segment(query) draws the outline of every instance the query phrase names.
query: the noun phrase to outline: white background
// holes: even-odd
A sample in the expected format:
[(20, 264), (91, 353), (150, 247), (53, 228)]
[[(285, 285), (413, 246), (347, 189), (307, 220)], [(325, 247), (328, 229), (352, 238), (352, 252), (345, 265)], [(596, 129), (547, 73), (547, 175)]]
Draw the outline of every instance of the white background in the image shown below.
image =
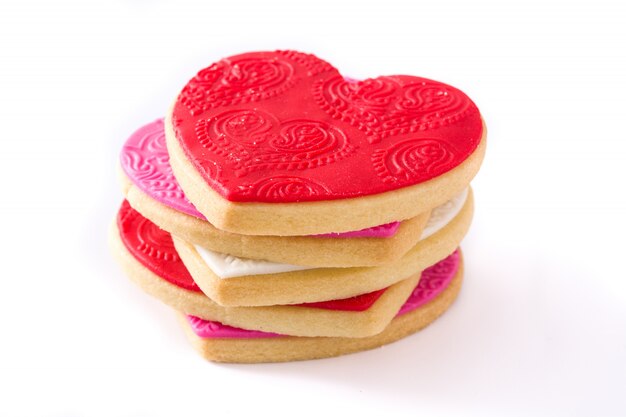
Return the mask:
[[(477, 415), (626, 416), (626, 275), (625, 271), (626, 179), (626, 4), (622, 1), (387, 1), (374, 2), (218, 1), (197, 3), (137, 0), (100, 2), (18, 1), (0, 3), (0, 179), (1, 286), (0, 305), (0, 415), (23, 416), (296, 415)], [(122, 142), (135, 128), (162, 115), (181, 87), (199, 69), (224, 56), (247, 51), (289, 47), (315, 53), (355, 78), (403, 72), (441, 80), (461, 88), (477, 102), (489, 126), (488, 154), (474, 185), (477, 208), (474, 224), (464, 244), (467, 268), (464, 290), (449, 312), (424, 332), (382, 349), (335, 359), (274, 365), (218, 365), (205, 362), (189, 347), (170, 310), (132, 286), (109, 256), (105, 232), (121, 200), (114, 169)]]

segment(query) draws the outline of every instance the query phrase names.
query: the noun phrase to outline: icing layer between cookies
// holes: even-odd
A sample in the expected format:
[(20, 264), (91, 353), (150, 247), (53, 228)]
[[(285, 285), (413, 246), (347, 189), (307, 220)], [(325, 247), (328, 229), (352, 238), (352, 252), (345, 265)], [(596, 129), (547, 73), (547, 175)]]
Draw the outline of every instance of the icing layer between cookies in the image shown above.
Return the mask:
[(198, 245), (194, 245), (197, 252), (210, 269), (220, 278), (231, 278), (243, 276), (271, 274), (287, 272), (310, 269), (314, 269), (311, 267), (301, 266), (268, 261), (237, 257), (232, 255), (216, 252), (202, 247)]
[[(460, 260), (460, 253), (458, 249), (456, 251), (443, 260), (423, 271), (422, 276), (419, 283), (397, 314), (399, 316), (408, 313), (417, 309), (431, 301), (441, 293), (450, 283), (458, 271)], [(218, 322), (203, 320), (193, 316), (188, 316), (187, 319), (195, 334), (202, 338), (244, 338), (248, 339), (282, 337), (287, 337), (274, 333), (268, 333), (257, 331), (252, 331), (228, 326)]]
[(190, 291), (201, 292), (180, 258), (175, 248), (170, 234), (164, 231), (131, 207), (125, 199), (118, 212), (117, 219), (117, 225), (120, 232), (120, 237), (127, 250), (143, 265), (156, 275), (175, 285)]
[[(125, 200), (118, 211), (117, 222), (121, 240), (126, 248), (136, 260), (160, 278), (183, 289), (196, 292), (201, 292), (178, 255), (169, 233), (161, 229), (130, 206)], [(370, 308), (382, 295), (387, 289), (383, 289), (345, 299), (300, 304), (295, 306), (346, 311), (364, 311)]]
[[(194, 245), (197, 252), (202, 259), (219, 278), (225, 279), (244, 276), (271, 274), (312, 269), (316, 267), (309, 267), (238, 257), (209, 250), (198, 245)], [(468, 193), (468, 189), (466, 189), (447, 202), (437, 207), (432, 210), (428, 221), (421, 235), (421, 239), (425, 239), (438, 231), (447, 225), (461, 210), (467, 198)]]

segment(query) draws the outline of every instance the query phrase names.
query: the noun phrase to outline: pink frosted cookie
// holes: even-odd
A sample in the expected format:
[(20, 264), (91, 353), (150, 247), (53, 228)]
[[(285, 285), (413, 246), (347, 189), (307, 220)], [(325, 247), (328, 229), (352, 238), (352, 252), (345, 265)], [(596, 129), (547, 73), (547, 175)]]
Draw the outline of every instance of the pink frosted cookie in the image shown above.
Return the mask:
[(395, 341), (421, 329), (433, 321), (447, 309), (454, 300), (459, 292), (463, 275), (462, 260), (458, 249), (450, 256), (424, 271), (419, 283), (395, 317), (383, 331), (373, 336), (362, 338), (328, 337), (319, 338), (301, 337), (292, 337), (274, 333), (244, 330), (213, 321), (208, 321), (192, 316), (182, 317), (182, 324), (191, 342), (204, 358), (221, 362), (277, 362), (321, 358), (340, 355), (374, 348)]
[(172, 172), (166, 147), (163, 121), (159, 119), (140, 128), (129, 137), (121, 152), (121, 175), (127, 199), (131, 205), (162, 228), (188, 241), (215, 251), (241, 257), (267, 260), (301, 265), (322, 267), (343, 266), (371, 266), (390, 262), (401, 257), (417, 242), (428, 217), (428, 212), (402, 222), (394, 222), (355, 231), (308, 236), (281, 237), (277, 236), (247, 236), (218, 229), (208, 222), (185, 196)]
[(226, 58), (203, 69), (185, 85), (166, 117), (165, 130), (170, 163), (180, 185), (194, 205), (218, 229), (249, 235), (272, 235), (295, 236), (351, 231), (411, 218), (442, 204), (464, 189), (479, 169), (485, 149), (485, 129), (478, 109), (466, 95), (454, 87), (435, 81), (408, 75), (385, 76), (359, 81), (347, 80), (330, 64), (314, 56), (293, 51), (251, 52)]
[(130, 278), (147, 292), (180, 311), (207, 319), (242, 328), (274, 332), (298, 336), (322, 336), (365, 337), (382, 331), (407, 299), (419, 280), (420, 274), (414, 274), (387, 288), (349, 298), (289, 306), (281, 305), (262, 307), (245, 307), (225, 308), (216, 303), (201, 292), (178, 255), (169, 233), (159, 228), (124, 202), (119, 211), (116, 224), (112, 231), (110, 240), (114, 252)]
[[(174, 176), (169, 161), (169, 155), (166, 148), (165, 135), (162, 119), (157, 119), (134, 132), (122, 148), (121, 159), (121, 166), (128, 179), (142, 191), (160, 203), (186, 214), (205, 220), (205, 218), (185, 196)], [(398, 229), (400, 222), (395, 221), (390, 223), (350, 232), (322, 234), (315, 236), (340, 238), (351, 237), (362, 237), (385, 238), (395, 235)]]

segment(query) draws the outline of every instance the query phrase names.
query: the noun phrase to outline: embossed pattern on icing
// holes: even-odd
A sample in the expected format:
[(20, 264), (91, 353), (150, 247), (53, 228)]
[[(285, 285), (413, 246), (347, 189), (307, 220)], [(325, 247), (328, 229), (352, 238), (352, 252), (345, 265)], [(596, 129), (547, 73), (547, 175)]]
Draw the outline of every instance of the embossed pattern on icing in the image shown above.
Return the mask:
[(203, 219), (206, 219), (185, 196), (183, 191), (176, 180), (169, 162), (169, 156), (166, 146), (163, 119), (159, 119), (140, 128), (130, 136), (124, 145), (120, 156), (121, 166), (127, 177), (141, 190), (152, 198), (170, 207), (187, 214)]
[(195, 334), (203, 338), (263, 338), (284, 337), (281, 335), (274, 333), (250, 330), (246, 330), (229, 326), (218, 322), (204, 320), (195, 316), (188, 315), (187, 319)]
[[(423, 271), (422, 276), (419, 283), (400, 310), (397, 315), (398, 316), (408, 313), (417, 309), (431, 301), (445, 289), (450, 283), (458, 271), (460, 260), (460, 254), (458, 248), (454, 253), (438, 263)], [(273, 333), (269, 333), (254, 331), (231, 327), (218, 322), (202, 320), (191, 316), (186, 317), (195, 333), (202, 338), (246, 338), (250, 339), (276, 337), (286, 337), (286, 336)]]
[(458, 270), (460, 262), (460, 253), (458, 249), (443, 260), (423, 271), (420, 281), (408, 299), (398, 312), (398, 316), (414, 310), (433, 300), (438, 295), (448, 286), (456, 274)]
[(290, 60), (278, 60), (271, 57), (263, 58), (242, 58), (236, 59), (224, 59), (200, 71), (185, 87), (177, 100), (188, 109), (191, 114), (200, 115), (212, 108), (248, 103), (252, 103), (275, 96), (291, 88), (298, 80)]
[(386, 76), (358, 81), (346, 80), (329, 64), (313, 56), (290, 51), (248, 53), (224, 59), (199, 72), (183, 89), (174, 106), (172, 114), (174, 133), (187, 157), (209, 186), (229, 201), (282, 203), (342, 199), (381, 193), (420, 183), (444, 174), (462, 163), (478, 146), (482, 133), (482, 123), (478, 109), (468, 97), (456, 88), (424, 78), (409, 76)]
[(434, 129), (457, 122), (472, 113), (471, 102), (467, 97), (456, 89), (428, 79), (408, 76), (385, 76), (361, 81), (347, 80), (339, 75), (329, 79), (317, 81), (314, 85), (314, 96), (319, 105), (335, 119), (345, 120), (366, 134), (371, 143), (377, 143), (390, 136), (401, 135)]
[(118, 212), (117, 223), (122, 242), (135, 259), (156, 275), (175, 285), (188, 290), (197, 292), (201, 291), (192, 278), (179, 256), (175, 248), (170, 234), (162, 230), (131, 207), (125, 199)]
[[(170, 234), (159, 228), (131, 207), (129, 203), (124, 201), (118, 212), (117, 221), (122, 241), (133, 257), (147, 268), (163, 279), (175, 285), (188, 290), (201, 292), (197, 286), (177, 253)], [(345, 299), (299, 304), (293, 306), (342, 311), (364, 311), (370, 308), (382, 295), (387, 288)], [(237, 259), (233, 259), (234, 264), (240, 263)]]
[(383, 182), (391, 184), (404, 181), (408, 181), (415, 176), (422, 174), (432, 177), (437, 172), (450, 170), (455, 158), (453, 149), (442, 140), (426, 138), (427, 139), (414, 139), (396, 143), (385, 149), (376, 149), (372, 155), (372, 163), (375, 171), (381, 178)]
[[(340, 129), (324, 122), (306, 119), (299, 119), (279, 121), (274, 115), (255, 109), (225, 111), (209, 119), (198, 119), (195, 129), (198, 142), (211, 155), (218, 155), (227, 162), (236, 177), (242, 177), (253, 171), (300, 171), (314, 168), (332, 163), (344, 158), (354, 152), (354, 148)], [(201, 156), (198, 160), (206, 160)]]
[[(163, 120), (159, 119), (140, 128), (128, 138), (122, 150), (121, 157), (121, 165), (127, 177), (140, 189), (150, 197), (171, 208), (204, 220), (206, 219), (185, 196), (183, 191), (173, 174), (166, 146)], [(286, 195), (294, 192), (302, 193), (301, 187), (306, 187), (308, 193), (323, 193), (328, 191), (311, 182), (299, 181), (294, 177), (281, 177), (277, 176), (255, 186), (258, 192), (277, 196)], [(377, 237), (384, 238), (393, 236), (398, 228), (400, 222), (394, 222), (387, 224), (356, 231), (318, 235), (320, 237), (347, 238), (366, 237)], [(262, 123), (247, 122), (253, 124), (252, 128), (234, 126), (229, 127), (231, 135), (238, 135), (240, 130), (252, 137), (263, 131)], [(211, 176), (217, 176), (219, 172), (218, 168), (206, 160), (203, 164), (206, 170), (211, 170)], [(315, 135), (314, 129), (310, 134)], [(248, 192), (248, 188), (241, 191)]]

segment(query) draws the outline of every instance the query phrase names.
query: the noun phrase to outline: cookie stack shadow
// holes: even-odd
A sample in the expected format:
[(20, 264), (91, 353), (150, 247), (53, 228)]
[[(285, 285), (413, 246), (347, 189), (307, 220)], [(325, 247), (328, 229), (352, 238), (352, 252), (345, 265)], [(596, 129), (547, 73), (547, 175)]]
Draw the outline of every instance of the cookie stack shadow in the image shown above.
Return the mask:
[[(346, 205), (326, 208), (324, 196), (303, 202), (290, 200), (284, 196), (292, 191), (308, 190), (308, 196), (331, 187), (303, 186), (308, 171), (286, 164), (255, 166), (244, 173), (240, 161), (231, 163), (233, 153), (223, 139), (246, 144), (239, 152), (251, 152), (250, 131), (270, 131), (259, 127), (259, 118), (275, 108), (259, 109), (243, 100), (223, 101), (231, 92), (220, 90), (221, 104), (208, 110), (218, 115), (209, 119), (186, 94), (194, 89), (217, 89), (202, 71), (185, 88), (166, 117), (139, 128), (127, 140), (122, 149), (118, 173), (125, 198), (110, 229), (109, 241), (114, 255), (130, 279), (148, 293), (174, 309), (190, 342), (203, 357), (212, 361), (249, 363), (289, 361), (330, 357), (370, 349), (396, 341), (422, 329), (446, 311), (458, 295), (463, 277), (463, 259), (459, 245), (469, 229), (473, 213), (473, 196), (469, 183), (481, 164), (484, 151), (484, 127), (476, 109), (474, 117), (480, 121), (480, 133), (472, 150), (457, 162), (423, 180), (408, 182), (377, 194), (386, 196), (386, 201), (367, 201), (367, 195), (340, 199)], [(260, 104), (296, 88), (284, 80), (302, 73), (319, 77), (334, 69), (313, 56), (285, 51), (274, 53), (254, 53), (233, 58), (208, 68), (225, 78), (234, 72), (245, 78), (244, 64), (274, 65), (276, 74), (287, 74), (258, 90), (277, 89), (274, 95), (257, 99)], [(230, 169), (235, 179), (264, 169), (271, 182), (257, 183), (277, 199), (270, 201), (232, 201), (220, 186), (229, 187), (227, 179), (220, 185), (205, 178), (227, 178)], [(204, 150), (200, 159), (185, 141), (185, 117), (203, 116), (202, 123), (211, 123), (223, 116), (246, 111), (236, 117), (237, 124), (221, 126), (227, 134), (216, 132), (217, 127), (194, 122)], [(339, 120), (313, 127), (325, 130), (329, 143), (339, 143), (355, 135)], [(455, 101), (451, 125), (469, 123)], [(346, 160), (364, 148), (345, 145), (340, 156)], [(430, 159), (428, 148), (404, 159), (419, 165), (421, 154)], [(301, 131), (303, 140), (312, 140), (316, 131), (310, 125)], [(205, 92), (192, 96), (201, 102), (217, 99)], [(355, 228), (343, 219), (353, 217), (364, 226)], [(255, 95), (253, 86), (247, 85), (239, 91)], [(285, 138), (280, 146), (302, 146)], [(322, 162), (308, 165), (315, 174)], [(445, 165), (444, 157), (437, 156), (436, 166)], [(249, 75), (252, 84), (267, 82)], [(347, 80), (356, 92), (361, 84)], [(307, 208), (300, 212), (289, 211), (294, 206)], [(277, 140), (266, 135), (257, 142)], [(445, 108), (436, 114), (445, 121)], [(430, 130), (449, 126), (442, 122)], [(401, 212), (412, 215), (391, 218)], [(434, 98), (424, 93), (423, 101)], [(241, 68), (232, 63), (242, 61)], [(403, 206), (420, 208), (412, 211)]]

